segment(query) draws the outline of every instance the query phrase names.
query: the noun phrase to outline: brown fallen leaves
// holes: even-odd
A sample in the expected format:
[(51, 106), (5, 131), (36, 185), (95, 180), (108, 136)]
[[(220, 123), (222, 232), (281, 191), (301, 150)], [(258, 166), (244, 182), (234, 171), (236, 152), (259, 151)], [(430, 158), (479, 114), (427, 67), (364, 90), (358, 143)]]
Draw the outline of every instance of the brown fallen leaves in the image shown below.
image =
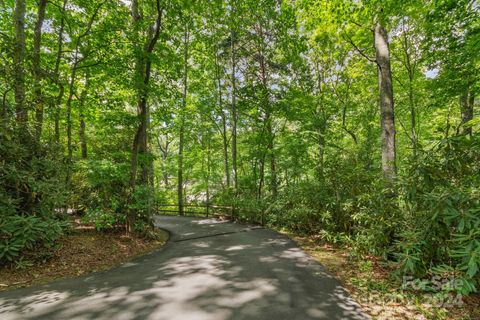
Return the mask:
[(58, 242), (58, 248), (49, 259), (40, 259), (36, 261), (31, 261), (23, 268), (14, 265), (0, 267), (0, 291), (20, 287), (24, 287), (48, 282), (58, 278), (72, 277), (113, 267), (128, 261), (135, 257), (148, 253), (163, 245), (168, 239), (168, 233), (162, 230), (158, 230), (159, 240), (152, 240), (128, 236), (123, 232), (119, 231), (107, 233), (103, 233), (87, 229), (77, 229), (70, 234), (63, 236)]

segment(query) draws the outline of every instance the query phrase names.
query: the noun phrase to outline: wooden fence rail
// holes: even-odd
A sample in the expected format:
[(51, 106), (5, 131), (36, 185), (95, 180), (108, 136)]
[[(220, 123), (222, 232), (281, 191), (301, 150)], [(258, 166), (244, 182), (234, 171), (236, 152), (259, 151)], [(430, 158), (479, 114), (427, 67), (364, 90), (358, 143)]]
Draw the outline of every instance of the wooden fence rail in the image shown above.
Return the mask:
[[(214, 217), (221, 217), (228, 218), (232, 221), (238, 221), (242, 220), (239, 214), (240, 212), (250, 214), (256, 218), (252, 221), (247, 222), (252, 222), (264, 225), (264, 218), (265, 214), (263, 210), (259, 212), (245, 209), (240, 209), (234, 206), (230, 205), (216, 205), (210, 204), (206, 205), (192, 204), (187, 204), (182, 207), (191, 209), (183, 211), (185, 215), (196, 216), (202, 216), (207, 217), (212, 216), (212, 212)], [(156, 204), (157, 212), (161, 214), (179, 214), (180, 210), (178, 204)], [(260, 221), (256, 220), (260, 217)], [(194, 210), (196, 209), (202, 209), (200, 210)]]

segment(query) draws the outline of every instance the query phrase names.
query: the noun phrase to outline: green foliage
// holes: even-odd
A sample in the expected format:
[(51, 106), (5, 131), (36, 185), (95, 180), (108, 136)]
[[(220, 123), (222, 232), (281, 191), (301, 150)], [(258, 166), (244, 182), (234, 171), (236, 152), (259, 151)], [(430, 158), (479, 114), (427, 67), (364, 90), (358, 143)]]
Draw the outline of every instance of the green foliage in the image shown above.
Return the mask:
[(33, 266), (34, 263), (32, 261), (22, 258), (24, 257), (19, 257), (21, 258), (16, 261), (15, 262), (15, 269), (26, 269), (32, 266)]
[(123, 226), (126, 218), (124, 214), (117, 213), (109, 211), (103, 211), (99, 209), (90, 209), (82, 218), (82, 222), (86, 223), (90, 223), (94, 225), (97, 231), (102, 231), (111, 230), (117, 226)]
[(333, 230), (334, 226), (332, 225), (333, 221), (332, 214), (329, 210), (330, 206), (326, 202), (328, 196), (325, 189), (319, 184), (305, 183), (286, 190), (280, 194), (274, 203), (270, 208), (267, 221), (273, 225), (286, 227), (293, 231), (304, 233), (315, 233), (324, 230)]
[(480, 279), (479, 267), (480, 263), (480, 158), (480, 137), (477, 133), (474, 137), (460, 136), (443, 140), (432, 150), (422, 153), (417, 160), (413, 162), (408, 176), (403, 179), (401, 187), (401, 200), (403, 204), (402, 228), (396, 245), (393, 249), (400, 263), (400, 273), (418, 276), (424, 276), (428, 274), (455, 275), (464, 284), (456, 290), (464, 294), (475, 291)]
[(81, 212), (85, 212), (92, 217), (97, 216), (101, 213), (111, 212), (112, 214), (124, 212), (128, 199), (126, 196), (128, 187), (129, 169), (126, 163), (104, 159), (102, 160), (86, 160), (78, 162), (73, 178), (74, 192), (72, 198), (72, 203), (77, 210)]
[(129, 209), (134, 211), (136, 216), (136, 221), (139, 226), (136, 226), (139, 230), (146, 226), (146, 225), (153, 226), (152, 217), (152, 209), (154, 205), (154, 195), (150, 186), (146, 185), (141, 185), (136, 187), (135, 191), (134, 191), (132, 200), (128, 207)]
[[(458, 136), (443, 140), (432, 149), (421, 153), (409, 165), (407, 172), (398, 182), (398, 186), (387, 187), (373, 179), (365, 179), (365, 174), (360, 174), (355, 182), (355, 175), (345, 176), (348, 171), (348, 162), (342, 163), (342, 177), (337, 177), (338, 173), (327, 173), (322, 184), (308, 183), (296, 186), (281, 193), (271, 207), (268, 217), (268, 222), (275, 226), (286, 227), (295, 232), (321, 235), (325, 241), (332, 242), (338, 241), (338, 234), (353, 247), (352, 254), (361, 255), (365, 253), (378, 255), (398, 261), (398, 275), (411, 275), (419, 278), (437, 276), (445, 277), (454, 276), (462, 285), (452, 289), (464, 294), (474, 291), (479, 282), (480, 218), (480, 145), (479, 134), (472, 136)], [(352, 173), (359, 172), (352, 167)]]
[[(109, 230), (121, 225), (141, 235), (151, 235), (155, 204), (175, 204), (180, 196), (186, 202), (233, 206), (238, 219), (320, 236), (324, 241), (345, 243), (355, 257), (374, 254), (398, 263), (398, 275), (457, 277), (463, 284), (460, 292), (472, 292), (478, 285), (480, 263), (479, 128), (478, 105), (479, 79), (479, 1), (460, 0), (416, 1), (341, 1), (337, 0), (261, 1), (162, 1), (162, 26), (156, 24), (157, 13), (152, 1), (138, 1), (138, 20), (126, 1), (70, 0), (63, 11), (60, 1), (48, 1), (41, 36), (39, 58), (34, 51), (33, 30), (37, 17), (36, 2), (27, 3), (25, 54), (18, 65), (15, 48), (21, 48), (12, 17), (14, 1), (9, 0), (0, 11), (0, 183), (1, 259), (28, 266), (23, 254), (38, 245), (48, 245), (58, 234), (58, 218), (65, 212), (79, 214), (99, 230)], [(378, 74), (372, 31), (379, 23), (388, 32), (395, 111), (397, 178), (387, 183), (382, 176), (380, 118), (386, 113), (378, 111)], [(156, 26), (161, 27), (154, 46), (152, 41)], [(41, 231), (51, 229), (54, 234), (44, 239)], [(26, 124), (19, 120), (22, 109), (26, 114)], [(183, 168), (179, 168), (181, 149)], [(38, 74), (33, 68), (38, 61)]]
[(11, 136), (11, 132), (0, 127), (0, 163), (3, 163), (0, 167), (0, 209), (3, 215), (7, 216), (22, 213), (29, 214), (34, 213), (41, 215), (50, 216), (54, 211), (65, 203), (66, 193), (62, 185), (62, 167), (55, 158), (58, 153), (58, 149), (53, 146), (36, 146), (35, 154), (30, 148), (23, 147), (18, 143), (18, 139)]
[(63, 234), (67, 225), (59, 216), (60, 209), (65, 202), (66, 193), (62, 186), (61, 164), (54, 159), (58, 151), (55, 147), (47, 145), (35, 145), (32, 141), (32, 148), (27, 148), (18, 143), (19, 139), (12, 136), (13, 132), (0, 127), (0, 186), (0, 264), (13, 263), (18, 263), (17, 267), (23, 267), (28, 264), (28, 260), (23, 260), (26, 255), (33, 257), (48, 254), (53, 247), (55, 240)]
[[(15, 216), (0, 217), (0, 264), (3, 264), (21, 259), (24, 254), (41, 249), (52, 249), (55, 242), (64, 232), (68, 225), (67, 223), (58, 220), (44, 219), (33, 216), (23, 216), (13, 215)], [(25, 261), (20, 260), (19, 265), (25, 265)]]

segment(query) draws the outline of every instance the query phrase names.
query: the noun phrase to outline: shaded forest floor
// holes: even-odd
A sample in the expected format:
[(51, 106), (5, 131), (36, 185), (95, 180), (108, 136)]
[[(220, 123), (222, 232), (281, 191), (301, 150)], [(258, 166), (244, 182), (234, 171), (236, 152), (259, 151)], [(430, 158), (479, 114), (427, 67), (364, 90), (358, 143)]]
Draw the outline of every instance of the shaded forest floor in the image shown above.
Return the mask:
[(438, 320), (480, 320), (480, 293), (462, 298), (463, 305), (446, 308), (436, 305), (428, 295), (417, 292), (402, 290), (402, 285), (392, 274), (393, 269), (387, 265), (372, 257), (360, 261), (350, 258), (349, 249), (344, 247), (326, 244), (313, 237), (300, 236), (287, 233), (301, 247), (318, 261), (345, 286), (352, 296), (362, 305), (363, 309), (375, 319), (382, 320), (398, 319), (419, 320), (427, 319)]
[(159, 239), (152, 240), (125, 235), (124, 231), (99, 232), (93, 229), (84, 226), (75, 228), (72, 232), (60, 238), (57, 242), (57, 249), (41, 258), (29, 259), (13, 265), (0, 267), (0, 291), (16, 288), (46, 283), (56, 279), (73, 277), (114, 267), (159, 248), (167, 241), (169, 236), (167, 232), (159, 229), (155, 231)]

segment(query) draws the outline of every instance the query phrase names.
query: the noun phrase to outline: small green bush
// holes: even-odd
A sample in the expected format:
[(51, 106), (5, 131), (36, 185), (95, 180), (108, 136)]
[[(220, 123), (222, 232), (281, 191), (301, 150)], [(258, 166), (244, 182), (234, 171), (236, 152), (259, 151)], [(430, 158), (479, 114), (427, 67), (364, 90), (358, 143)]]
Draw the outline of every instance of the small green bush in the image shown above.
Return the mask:
[(45, 219), (34, 216), (25, 216), (16, 215), (12, 216), (5, 216), (0, 218), (0, 264), (10, 263), (19, 259), (25, 254), (33, 250), (38, 247), (50, 249), (58, 238), (64, 233), (68, 226), (68, 223), (52, 219)]
[(412, 164), (408, 173), (400, 182), (400, 202), (402, 206), (402, 227), (398, 233), (399, 238), (392, 250), (399, 263), (399, 273), (421, 277), (439, 276), (444, 278), (453, 277), (463, 284), (454, 290), (463, 294), (476, 291), (480, 278), (480, 134), (472, 137), (459, 136), (443, 140), (434, 149), (424, 153)]
[[(91, 160), (80, 161), (76, 164), (75, 173), (73, 177), (73, 182), (74, 190), (72, 198), (72, 206), (80, 212), (111, 212), (118, 213), (124, 211), (128, 197), (126, 196), (127, 192), (129, 177), (129, 173), (128, 164), (123, 162), (116, 162), (112, 160)], [(89, 213), (92, 215), (100, 215), (97, 213)]]
[(87, 212), (82, 218), (82, 223), (90, 223), (94, 225), (97, 231), (103, 231), (110, 230), (119, 225), (124, 225), (125, 221), (125, 214), (116, 213), (111, 211), (105, 211), (98, 209), (92, 209), (87, 211)]

